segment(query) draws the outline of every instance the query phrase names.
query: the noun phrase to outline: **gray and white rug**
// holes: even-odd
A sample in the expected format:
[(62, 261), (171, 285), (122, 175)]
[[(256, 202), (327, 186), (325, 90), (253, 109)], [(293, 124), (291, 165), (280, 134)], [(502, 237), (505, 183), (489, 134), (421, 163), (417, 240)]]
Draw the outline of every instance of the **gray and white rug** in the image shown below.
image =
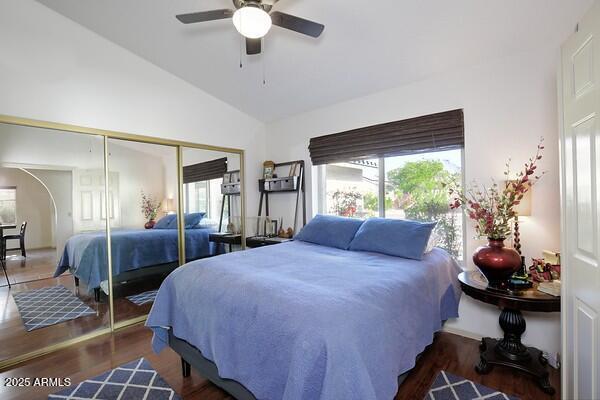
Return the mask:
[(147, 291), (142, 293), (126, 297), (128, 300), (139, 306), (147, 303), (154, 302), (158, 290), (150, 290), (152, 291)]
[(428, 394), (424, 400), (477, 400), (481, 399), (492, 400), (518, 400), (517, 397), (507, 395), (494, 389), (488, 387), (471, 381), (465, 378), (454, 375), (444, 371), (440, 371), (430, 388)]
[(175, 392), (160, 376), (145, 359), (141, 358), (113, 369), (93, 378), (84, 381), (78, 384), (48, 396), (48, 399), (73, 399), (84, 400), (88, 399), (125, 400), (133, 400), (137, 399), (156, 400), (162, 399), (179, 400), (180, 398)]
[(30, 331), (88, 315), (96, 315), (96, 312), (84, 303), (70, 291), (62, 285), (58, 285), (34, 290), (14, 293), (13, 296), (22, 319), (26, 330)]

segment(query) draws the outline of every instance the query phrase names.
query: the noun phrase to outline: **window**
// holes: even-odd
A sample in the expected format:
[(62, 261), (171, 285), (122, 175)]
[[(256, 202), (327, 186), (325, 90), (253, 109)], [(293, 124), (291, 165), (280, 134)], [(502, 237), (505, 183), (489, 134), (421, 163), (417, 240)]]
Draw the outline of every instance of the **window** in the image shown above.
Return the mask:
[(204, 212), (208, 213), (209, 209), (209, 201), (208, 197), (209, 191), (209, 181), (204, 181), (202, 182), (197, 182), (186, 184), (186, 189), (185, 190), (187, 195), (186, 198), (187, 200), (185, 210), (186, 213)]
[(366, 160), (344, 163), (326, 164), (326, 201), (325, 199), (327, 213), (336, 215), (361, 218), (378, 215), (379, 179), (379, 162), (376, 158), (375, 160)]
[[(221, 188), (222, 178), (208, 180), (184, 184), (184, 207), (185, 213), (206, 212), (206, 218), (219, 222), (222, 200)], [(227, 216), (224, 214), (224, 224), (227, 224)]]
[(16, 187), (0, 187), (0, 223), (5, 224), (16, 224), (17, 219), (16, 210)]
[(448, 193), (441, 187), (441, 182), (452, 176), (460, 177), (462, 173), (462, 149), (451, 150), (393, 157), (328, 164), (319, 167), (321, 186), (324, 190), (320, 197), (320, 212), (329, 214), (360, 218), (376, 216), (391, 218), (416, 220), (425, 222), (438, 221), (434, 234), (435, 245), (462, 259), (463, 253), (463, 217), (459, 210), (450, 210)]
[(464, 146), (464, 114), (462, 108), (374, 125), (311, 138), (309, 142), (309, 150), (312, 163), (318, 168), (317, 178), (318, 194), (317, 199), (319, 212), (360, 218), (372, 216), (438, 222), (433, 236), (436, 246), (441, 247), (457, 257), (462, 258), (464, 252), (463, 239), (463, 215), (449, 209), (449, 195), (440, 185), (446, 178), (462, 176), (462, 150)]

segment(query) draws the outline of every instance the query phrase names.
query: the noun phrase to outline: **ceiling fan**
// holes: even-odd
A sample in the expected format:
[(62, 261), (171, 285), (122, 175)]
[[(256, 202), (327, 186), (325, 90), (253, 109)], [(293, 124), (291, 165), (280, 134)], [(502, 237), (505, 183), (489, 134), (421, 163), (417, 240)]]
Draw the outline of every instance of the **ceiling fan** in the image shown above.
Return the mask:
[(298, 17), (276, 11), (271, 12), (274, 5), (278, 0), (233, 0), (235, 10), (229, 9), (221, 9), (176, 15), (176, 18), (182, 23), (187, 24), (232, 18), (234, 25), (238, 32), (246, 38), (246, 54), (252, 55), (261, 53), (261, 38), (268, 33), (272, 25), (274, 25), (316, 38), (320, 36), (324, 29), (324, 25), (317, 23)]

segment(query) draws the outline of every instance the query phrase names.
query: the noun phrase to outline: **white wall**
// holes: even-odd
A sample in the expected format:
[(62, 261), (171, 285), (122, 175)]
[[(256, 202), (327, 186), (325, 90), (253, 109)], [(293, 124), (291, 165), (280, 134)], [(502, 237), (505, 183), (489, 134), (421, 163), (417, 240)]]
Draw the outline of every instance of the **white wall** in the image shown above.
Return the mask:
[[(467, 182), (475, 179), (481, 182), (489, 182), (490, 178), (501, 180), (505, 162), (511, 156), (516, 169), (534, 153), (540, 136), (545, 136), (546, 150), (540, 166), (548, 173), (533, 191), (533, 203), (532, 216), (523, 221), (521, 228), (524, 253), (527, 257), (540, 256), (542, 249), (559, 249), (559, 200), (558, 139), (556, 97), (556, 68), (558, 61), (558, 44), (546, 48), (439, 75), (423, 81), (334, 105), (272, 123), (267, 126), (267, 158), (277, 162), (295, 159), (303, 159), (310, 163), (308, 148), (309, 137), (326, 134), (463, 107), (465, 118), (465, 172)], [(499, 336), (501, 332), (497, 322), (499, 312), (495, 307), (487, 306), (463, 296), (460, 309), (461, 318), (447, 325), (479, 335)], [(559, 314), (548, 315), (532, 314), (526, 316), (528, 326), (523, 340), (548, 351), (557, 352), (560, 348)], [(287, 215), (292, 207), (291, 203), (272, 199), (272, 215)], [(467, 231), (467, 259), (481, 242), (473, 239), (473, 230)], [(313, 176), (311, 168), (307, 168), (307, 190), (311, 189)], [(311, 193), (308, 193), (309, 216), (313, 212)]]
[(109, 168), (111, 172), (117, 172), (119, 176), (119, 191), (121, 222), (121, 228), (142, 229), (147, 221), (141, 211), (141, 191), (161, 203), (167, 197), (167, 193), (176, 193), (177, 180), (167, 183), (165, 178), (167, 171), (176, 174), (177, 168), (174, 148), (165, 147), (164, 152), (174, 156), (166, 158), (172, 163), (168, 166), (162, 155), (156, 155), (151, 152), (152, 147), (159, 145), (139, 143), (131, 143), (124, 147), (121, 140), (110, 140), (109, 145)]
[[(246, 171), (247, 183), (254, 183), (259, 176), (264, 154), (264, 124), (168, 73), (32, 0), (0, 2), (0, 37), (11, 39), (0, 41), (0, 85), (2, 92), (0, 99), (0, 113), (10, 115), (65, 123), (214, 145), (240, 148), (246, 151)], [(248, 189), (248, 211), (257, 208), (257, 193)]]
[[(18, 233), (21, 222), (26, 221), (28, 222), (25, 238), (25, 245), (26, 249), (34, 249), (54, 247), (54, 237), (53, 230), (54, 210), (51, 199), (47, 191), (40, 182), (27, 173), (15, 168), (0, 168), (0, 186), (15, 186), (17, 189), (17, 205), (16, 210), (17, 218), (16, 222), (17, 230), (6, 230), (3, 234)], [(18, 247), (18, 241), (14, 240), (7, 243), (9, 248)]]

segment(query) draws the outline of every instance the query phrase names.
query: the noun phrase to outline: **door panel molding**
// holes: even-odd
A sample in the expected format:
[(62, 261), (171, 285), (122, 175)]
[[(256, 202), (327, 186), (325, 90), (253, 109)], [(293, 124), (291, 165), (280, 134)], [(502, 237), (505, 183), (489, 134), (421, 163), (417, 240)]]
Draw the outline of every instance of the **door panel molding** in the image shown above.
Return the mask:
[(598, 366), (597, 351), (598, 346), (596, 339), (598, 330), (597, 326), (598, 322), (598, 313), (580, 299), (576, 297), (574, 303), (574, 352), (579, 355), (577, 361), (574, 365), (574, 394), (576, 399), (594, 399), (598, 398), (597, 382), (595, 378)]
[(600, 113), (600, 65), (597, 59), (600, 55), (600, 4), (598, 0), (578, 24), (579, 29), (562, 45), (559, 87), (561, 174), (561, 250), (563, 263), (562, 286), (562, 352), (563, 356), (562, 377), (562, 398), (600, 398), (600, 328), (599, 324), (600, 306), (600, 197), (598, 186), (600, 175), (600, 125), (597, 120)]

